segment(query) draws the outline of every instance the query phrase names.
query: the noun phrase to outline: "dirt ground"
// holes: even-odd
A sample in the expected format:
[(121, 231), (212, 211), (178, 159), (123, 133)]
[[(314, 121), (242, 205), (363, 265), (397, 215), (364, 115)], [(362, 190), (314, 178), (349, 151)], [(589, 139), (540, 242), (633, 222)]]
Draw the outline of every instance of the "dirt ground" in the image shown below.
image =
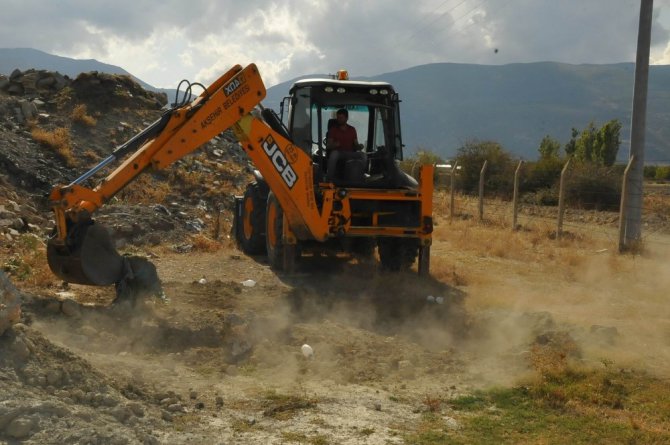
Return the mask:
[[(0, 260), (23, 298), (22, 321), (0, 337), (0, 444), (370, 444), (405, 444), (427, 410), (439, 414), (443, 427), (457, 434), (466, 415), (438, 403), (486, 387), (514, 385), (533, 373), (533, 347), (556, 347), (584, 366), (636, 367), (667, 379), (670, 366), (670, 310), (667, 304), (670, 258), (666, 211), (659, 216), (643, 255), (617, 255), (611, 214), (570, 215), (563, 239), (551, 235), (551, 215), (528, 213), (514, 233), (505, 222), (509, 209), (488, 213), (486, 222), (476, 222), (465, 198), (459, 198), (459, 218), (448, 220), (444, 194), (435, 196), (436, 219), (430, 279), (419, 279), (415, 273), (388, 274), (371, 265), (334, 257), (304, 257), (296, 275), (274, 273), (262, 258), (246, 257), (225, 238), (230, 223), (230, 198), (247, 181), (246, 165), (223, 136), (174, 169), (142, 183), (104, 209), (98, 219), (111, 227), (122, 251), (150, 258), (156, 265), (165, 290), (165, 298), (149, 297), (138, 302), (116, 301), (113, 289), (60, 284), (44, 265), (43, 242), (52, 224), (43, 198), (53, 181), (71, 177), (76, 169), (63, 167), (60, 157), (34, 141), (29, 131), (14, 118), (15, 98), (2, 97), (0, 136), (0, 206), (8, 225), (0, 238)], [(117, 144), (158, 115), (157, 109), (134, 111), (131, 95), (117, 93), (123, 104), (108, 115), (94, 102), (88, 111), (99, 120), (95, 126), (72, 125), (72, 152), (81, 154), (94, 139), (90, 162), (109, 152), (105, 137)], [(97, 95), (67, 96), (60, 92), (62, 103), (48, 95), (38, 124), (48, 130), (68, 123), (72, 107)], [(162, 190), (159, 179), (171, 184)], [(124, 82), (114, 87), (124, 93)]]
[[(563, 333), (575, 344), (576, 358), (595, 367), (606, 360), (666, 375), (670, 364), (670, 313), (663, 298), (670, 279), (665, 274), (670, 256), (661, 246), (643, 257), (622, 257), (603, 251), (599, 240), (577, 239), (558, 243), (533, 230), (511, 234), (502, 228), (464, 221), (451, 223), (439, 222), (433, 253), (433, 277), (423, 281), (413, 274), (393, 275), (338, 258), (303, 258), (301, 271), (293, 276), (276, 275), (262, 260), (246, 257), (230, 246), (216, 252), (177, 254), (167, 248), (153, 255), (165, 288), (166, 299), (149, 298), (134, 308), (122, 303), (110, 306), (114, 291), (77, 286), (37, 294), (24, 308), (30, 319), (2, 341), (13, 363), (3, 357), (3, 400), (0, 404), (0, 425), (22, 419), (29, 427), (23, 443), (293, 443), (372, 444), (405, 443), (404, 434), (417, 422), (431, 399), (448, 399), (483, 387), (512, 384), (531, 371), (529, 347)], [(458, 416), (446, 409), (442, 413), (447, 424), (458, 430)], [(300, 348), (308, 343), (314, 354), (306, 358)]]

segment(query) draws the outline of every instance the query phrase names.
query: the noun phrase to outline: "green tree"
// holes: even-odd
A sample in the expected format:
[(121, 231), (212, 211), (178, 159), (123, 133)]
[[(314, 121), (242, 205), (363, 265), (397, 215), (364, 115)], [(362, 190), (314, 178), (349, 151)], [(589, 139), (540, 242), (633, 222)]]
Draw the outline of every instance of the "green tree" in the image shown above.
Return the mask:
[(505, 150), (497, 141), (480, 141), (474, 140), (466, 142), (458, 151), (456, 158), (460, 167), (460, 185), (465, 192), (476, 192), (478, 188), (480, 171), (486, 159), (488, 163), (485, 188), (491, 192), (506, 196), (511, 194), (513, 183), (513, 177), (514, 167), (511, 154)]
[(587, 127), (581, 132), (576, 142), (575, 158), (584, 162), (590, 162), (594, 161), (594, 153), (596, 150), (598, 129), (597, 130), (593, 121), (591, 121)]
[(555, 159), (559, 157), (561, 146), (559, 141), (553, 138), (548, 135), (546, 135), (542, 140), (539, 147), (540, 159)]
[(400, 167), (402, 170), (411, 175), (417, 175), (419, 170), (418, 166), (429, 164), (433, 165), (446, 163), (446, 161), (439, 155), (431, 150), (419, 147), (417, 152), (406, 158), (401, 162)]
[(577, 136), (579, 135), (579, 131), (575, 128), (572, 128), (571, 133), (571, 139), (566, 144), (564, 148), (565, 151), (567, 156), (570, 157), (574, 156), (577, 149)]
[(572, 135), (570, 140), (565, 147), (566, 154), (575, 158), (576, 160), (587, 163), (593, 163), (603, 166), (612, 166), (616, 160), (621, 141), (620, 137), (621, 123), (615, 119), (608, 122), (598, 129), (592, 120), (585, 129), (580, 132), (574, 128), (572, 130)]
[(596, 159), (601, 165), (608, 166), (612, 166), (616, 160), (621, 141), (620, 140), (621, 123), (615, 119), (609, 121), (601, 127), (597, 134), (597, 140), (595, 153)]

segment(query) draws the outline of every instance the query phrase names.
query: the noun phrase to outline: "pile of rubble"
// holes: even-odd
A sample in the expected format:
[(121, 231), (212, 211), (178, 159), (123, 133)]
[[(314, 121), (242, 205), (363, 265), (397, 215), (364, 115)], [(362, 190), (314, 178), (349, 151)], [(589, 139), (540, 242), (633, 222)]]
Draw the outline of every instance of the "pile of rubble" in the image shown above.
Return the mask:
[(129, 76), (96, 72), (82, 73), (74, 80), (57, 72), (31, 69), (24, 71), (16, 69), (8, 76), (0, 74), (0, 92), (19, 98), (16, 114), (16, 118), (19, 123), (38, 118), (38, 110), (65, 88), (70, 88), (75, 96), (80, 100), (86, 102), (92, 100), (96, 102), (103, 101), (105, 106), (109, 106), (109, 100), (131, 100), (139, 103), (138, 105), (156, 109), (160, 109), (167, 104), (167, 95), (146, 90)]
[(10, 281), (4, 272), (0, 270), (0, 336), (2, 336), (6, 330), (19, 321), (21, 312), (20, 311), (20, 298), (19, 293)]
[(8, 77), (0, 74), (0, 90), (12, 95), (19, 96), (39, 97), (40, 92), (56, 92), (61, 90), (71, 83), (71, 79), (57, 72), (31, 69), (24, 72), (16, 68)]

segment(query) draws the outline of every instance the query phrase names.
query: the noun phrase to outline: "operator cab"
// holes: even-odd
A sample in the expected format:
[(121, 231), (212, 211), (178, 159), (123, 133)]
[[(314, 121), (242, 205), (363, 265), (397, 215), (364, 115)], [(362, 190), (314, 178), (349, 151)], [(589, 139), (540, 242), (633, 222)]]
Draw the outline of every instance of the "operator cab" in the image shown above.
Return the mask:
[[(333, 79), (304, 79), (296, 82), (289, 91), (289, 95), (282, 103), (282, 119), (288, 101), (287, 118), (287, 125), (292, 141), (311, 156), (320, 173), (326, 173), (327, 161), (330, 154), (326, 147), (327, 133), (336, 118), (336, 111), (341, 108), (348, 110), (348, 124), (356, 129), (358, 140), (367, 156), (367, 161), (362, 165), (338, 165), (338, 172), (328, 172), (329, 178), (333, 177), (336, 184), (361, 187), (398, 188), (416, 188), (417, 184), (415, 180), (399, 170), (398, 161), (402, 160), (402, 143), (400, 127), (398, 95), (390, 84), (383, 82), (368, 82)], [(349, 163), (364, 162), (350, 159)]]

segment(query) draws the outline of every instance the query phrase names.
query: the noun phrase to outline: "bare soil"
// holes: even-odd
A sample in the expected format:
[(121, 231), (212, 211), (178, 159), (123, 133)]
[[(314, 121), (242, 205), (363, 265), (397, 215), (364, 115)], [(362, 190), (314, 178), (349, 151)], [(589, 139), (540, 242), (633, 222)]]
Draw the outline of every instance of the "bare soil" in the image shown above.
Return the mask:
[[(135, 303), (115, 300), (114, 289), (64, 285), (48, 277), (36, 278), (45, 268), (42, 243), (29, 252), (21, 243), (31, 235), (42, 241), (49, 230), (49, 214), (36, 197), (48, 188), (45, 180), (30, 182), (6, 168), (6, 179), (0, 190), (0, 203), (34, 224), (2, 241), (2, 262), (24, 298), (22, 321), (0, 337), (0, 443), (53, 444), (168, 444), (191, 443), (236, 444), (404, 444), (426, 411), (437, 412), (446, 430), (459, 431), (462, 415), (439, 403), (493, 385), (513, 385), (537, 370), (530, 350), (555, 347), (584, 366), (598, 367), (609, 363), (643, 369), (665, 378), (670, 367), (670, 311), (666, 302), (670, 251), (663, 240), (651, 244), (644, 255), (618, 256), (610, 239), (582, 233), (556, 241), (541, 222), (525, 221), (523, 230), (513, 231), (498, 221), (479, 223), (470, 218), (447, 219), (444, 196), (436, 195), (436, 221), (431, 278), (419, 279), (415, 273), (388, 274), (371, 265), (336, 257), (303, 257), (296, 275), (274, 273), (262, 258), (243, 256), (226, 237), (230, 213), (222, 198), (208, 188), (216, 181), (231, 195), (245, 183), (244, 164), (214, 153), (228, 143), (222, 138), (191, 162), (176, 166), (208, 183), (200, 186), (177, 175), (164, 177), (172, 187), (157, 207), (126, 197), (104, 211), (105, 224), (113, 226), (125, 252), (147, 256), (156, 264), (165, 289), (165, 299), (150, 297)], [(7, 118), (6, 133), (29, 154), (44, 151)], [(314, 355), (304, 355), (302, 345), (309, 345)], [(600, 230), (598, 221), (580, 222)], [(227, 162), (237, 168), (220, 169)]]

